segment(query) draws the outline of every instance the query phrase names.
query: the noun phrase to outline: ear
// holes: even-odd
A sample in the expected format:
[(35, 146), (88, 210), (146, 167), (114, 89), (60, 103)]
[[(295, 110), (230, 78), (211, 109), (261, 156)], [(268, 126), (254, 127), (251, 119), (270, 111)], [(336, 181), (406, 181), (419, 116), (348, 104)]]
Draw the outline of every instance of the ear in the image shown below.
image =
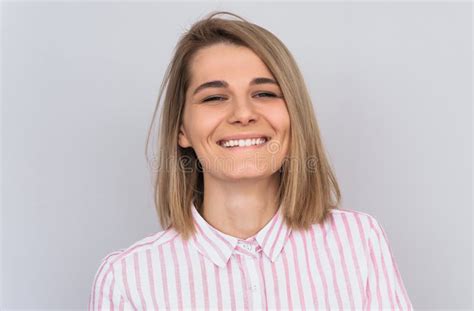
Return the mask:
[(183, 125), (181, 124), (178, 137), (178, 143), (182, 148), (186, 148), (191, 147), (191, 144), (185, 130)]

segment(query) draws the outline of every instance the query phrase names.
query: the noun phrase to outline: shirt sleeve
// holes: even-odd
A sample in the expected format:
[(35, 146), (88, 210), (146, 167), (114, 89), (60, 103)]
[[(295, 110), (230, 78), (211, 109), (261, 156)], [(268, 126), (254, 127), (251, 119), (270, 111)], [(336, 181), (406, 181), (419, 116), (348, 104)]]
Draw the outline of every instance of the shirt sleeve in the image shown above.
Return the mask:
[(366, 305), (366, 310), (414, 310), (406, 290), (392, 251), (386, 234), (383, 228), (374, 217), (369, 217), (370, 227), (368, 242), (368, 277), (366, 291), (367, 304)]
[(121, 251), (116, 251), (106, 256), (102, 261), (95, 275), (91, 291), (89, 297), (89, 304), (88, 311), (115, 310), (123, 310), (128, 305), (121, 291), (118, 283), (115, 278), (113, 266), (112, 264), (115, 258), (123, 252)]

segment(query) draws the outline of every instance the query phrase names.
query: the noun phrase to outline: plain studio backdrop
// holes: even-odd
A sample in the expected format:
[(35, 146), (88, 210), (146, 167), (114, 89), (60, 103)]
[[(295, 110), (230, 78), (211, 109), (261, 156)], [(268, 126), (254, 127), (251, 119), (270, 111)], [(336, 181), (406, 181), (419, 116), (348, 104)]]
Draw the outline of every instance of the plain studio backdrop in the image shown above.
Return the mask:
[(234, 12), (270, 30), (286, 44), (297, 60), (311, 94), (325, 145), (342, 190), (342, 207), (370, 213), (385, 227), (397, 263), (415, 309), (470, 309), (472, 305), (472, 176), (471, 148), (472, 52), (472, 3), (386, 2), (323, 3), (257, 2), (224, 3), (210, 2), (19, 2), (2, 2), (2, 142), (1, 309), (85, 309), (95, 274), (103, 257), (161, 229), (153, 205), (150, 173), (145, 158), (145, 141), (163, 75), (179, 36), (194, 22), (212, 10), (222, 9)]

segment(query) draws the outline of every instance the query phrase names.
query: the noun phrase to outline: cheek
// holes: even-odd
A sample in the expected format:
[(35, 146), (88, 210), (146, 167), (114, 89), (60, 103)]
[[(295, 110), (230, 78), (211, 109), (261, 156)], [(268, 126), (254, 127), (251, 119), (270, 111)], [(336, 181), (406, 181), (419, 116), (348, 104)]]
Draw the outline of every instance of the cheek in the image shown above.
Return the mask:
[(274, 130), (277, 132), (278, 138), (276, 139), (279, 141), (274, 143), (277, 144), (271, 147), (275, 153), (277, 151), (278, 156), (288, 155), (288, 149), (290, 145), (290, 117), (285, 105), (280, 106), (274, 107), (269, 112), (268, 110), (267, 118)]
[(198, 143), (215, 137), (211, 137), (213, 132), (219, 123), (219, 117), (215, 114), (200, 110), (190, 111), (187, 119), (189, 135), (194, 143)]
[(266, 114), (267, 118), (271, 123), (274, 128), (279, 131), (284, 133), (289, 131), (290, 129), (290, 118), (287, 110), (285, 105), (281, 105), (273, 108), (270, 110), (268, 110)]

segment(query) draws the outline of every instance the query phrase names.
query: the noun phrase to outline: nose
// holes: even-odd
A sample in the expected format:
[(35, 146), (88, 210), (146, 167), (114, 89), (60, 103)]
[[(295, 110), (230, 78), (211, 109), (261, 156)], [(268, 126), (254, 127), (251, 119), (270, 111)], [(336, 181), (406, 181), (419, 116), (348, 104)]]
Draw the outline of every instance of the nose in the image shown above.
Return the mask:
[(229, 122), (233, 124), (238, 123), (245, 125), (256, 122), (258, 118), (258, 114), (255, 110), (254, 104), (249, 99), (243, 98), (236, 98), (232, 104), (232, 112), (230, 117)]

